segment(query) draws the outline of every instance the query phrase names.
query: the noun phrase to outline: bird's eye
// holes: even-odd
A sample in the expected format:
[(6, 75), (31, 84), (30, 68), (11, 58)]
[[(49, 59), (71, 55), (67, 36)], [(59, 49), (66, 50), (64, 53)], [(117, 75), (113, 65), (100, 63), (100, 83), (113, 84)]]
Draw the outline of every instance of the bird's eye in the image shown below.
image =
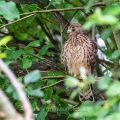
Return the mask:
[(75, 31), (75, 29), (76, 28), (72, 27), (72, 31)]

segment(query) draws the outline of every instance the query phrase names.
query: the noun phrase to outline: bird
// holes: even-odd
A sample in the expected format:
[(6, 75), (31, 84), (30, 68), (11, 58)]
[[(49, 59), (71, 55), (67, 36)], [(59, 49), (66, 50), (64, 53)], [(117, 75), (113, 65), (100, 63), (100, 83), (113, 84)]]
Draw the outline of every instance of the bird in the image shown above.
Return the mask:
[[(75, 76), (73, 77), (78, 77), (83, 80), (87, 78), (87, 76), (92, 74), (93, 70), (93, 68), (96, 62), (97, 48), (97, 44), (86, 35), (81, 24), (77, 22), (78, 23), (74, 23), (69, 26), (67, 32), (68, 38), (63, 47), (60, 55), (61, 63), (65, 66), (67, 67), (68, 71), (69, 74)], [(87, 93), (89, 93), (88, 91)]]

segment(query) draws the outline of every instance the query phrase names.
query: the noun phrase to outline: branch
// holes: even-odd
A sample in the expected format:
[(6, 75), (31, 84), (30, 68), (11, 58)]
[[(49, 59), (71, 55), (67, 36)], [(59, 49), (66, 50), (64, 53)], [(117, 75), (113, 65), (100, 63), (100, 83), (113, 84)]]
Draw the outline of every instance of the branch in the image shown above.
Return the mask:
[(114, 63), (110, 61), (107, 61), (103, 59), (99, 59), (99, 63), (101, 64), (102, 63), (106, 64), (108, 66), (114, 65)]
[(0, 119), (3, 118), (6, 120), (24, 120), (22, 116), (18, 113), (17, 112), (6, 96), (3, 92), (4, 91), (0, 90)]
[(22, 103), (24, 111), (24, 116), (25, 120), (32, 120), (32, 114), (33, 116), (31, 106), (26, 96), (25, 95), (24, 90), (23, 92), (22, 86), (17, 80), (14, 74), (13, 73), (4, 62), (0, 59), (0, 68), (6, 75), (9, 79), (11, 83), (14, 87), (16, 90), (20, 100)]
[(1, 26), (0, 25), (0, 29), (10, 25), (20, 21), (30, 17), (34, 15), (35, 14), (30, 14), (27, 16), (23, 17), (19, 19), (8, 23)]
[[(84, 7), (76, 7), (72, 8), (67, 8), (59, 9), (55, 9), (43, 10), (39, 10), (31, 12), (23, 13), (20, 15), (25, 15), (37, 13), (42, 13), (55, 12), (62, 12), (67, 11), (80, 10), (84, 10)], [(93, 7), (100, 6), (98, 5), (104, 6), (106, 4), (104, 2), (98, 3), (97, 3), (91, 6)], [(53, 8), (54, 8), (54, 7), (53, 6)]]
[[(69, 22), (67, 20), (60, 12), (61, 11), (57, 11), (53, 12), (53, 15), (56, 21), (56, 22), (60, 24), (61, 27), (62, 25), (62, 28), (69, 26)], [(52, 5), (48, 8), (53, 9), (55, 10), (56, 8)]]
[(55, 40), (54, 40), (52, 35), (51, 34), (48, 30), (48, 29), (45, 28), (48, 27), (44, 25), (46, 24), (43, 24), (41, 20), (38, 18), (36, 18), (36, 19), (38, 23), (41, 27), (44, 32), (51, 41), (53, 44), (54, 46), (55, 44)]
[(66, 76), (60, 75), (56, 76), (49, 76), (41, 77), (41, 79), (45, 79), (58, 78), (64, 78)]
[(61, 80), (57, 82), (46, 86), (40, 88), (40, 90), (42, 90), (53, 86), (64, 81), (65, 80)]
[[(11, 0), (14, 2), (18, 4), (26, 3), (28, 4), (32, 3), (30, 4), (35, 3), (35, 0)], [(12, 1), (10, 0), (5, 0), (8, 1)], [(36, 1), (36, 3), (37, 3), (37, 2)]]
[[(8, 23), (1, 26), (0, 25), (0, 29), (7, 26), (15, 23), (27, 18), (32, 16), (36, 14), (37, 13), (43, 13), (56, 12), (62, 12), (67, 11), (80, 10), (84, 10), (84, 7), (75, 7), (73, 8), (58, 9), (54, 9), (46, 10), (41, 10), (30, 12), (20, 14), (21, 16), (25, 15), (29, 15), (22, 18)], [(96, 5), (95, 3), (92, 7), (96, 6)], [(102, 2), (101, 6), (103, 4), (104, 5)]]
[[(23, 3), (28, 4), (40, 4), (44, 6), (47, 6), (49, 4), (49, 0), (5, 0), (8, 1), (12, 1), (18, 4), (25, 4)], [(99, 2), (97, 3), (93, 6), (98, 6), (96, 7), (101, 6), (105, 5), (105, 2)], [(73, 5), (77, 6), (79, 4), (72, 4), (74, 3), (70, 1), (70, 2), (67, 0), (65, 1)], [(81, 2), (82, 2), (82, 1), (81, 0)]]
[(39, 10), (31, 12), (23, 13), (20, 15), (26, 15), (38, 13), (43, 13), (56, 12), (61, 12), (68, 11), (79, 10), (83, 10), (85, 8), (81, 7), (75, 7), (73, 8), (69, 8), (59, 9), (55, 9), (43, 10)]
[(61, 98), (62, 101), (72, 105), (76, 105), (75, 106), (79, 105), (79, 103), (68, 99), (63, 98), (62, 100)]

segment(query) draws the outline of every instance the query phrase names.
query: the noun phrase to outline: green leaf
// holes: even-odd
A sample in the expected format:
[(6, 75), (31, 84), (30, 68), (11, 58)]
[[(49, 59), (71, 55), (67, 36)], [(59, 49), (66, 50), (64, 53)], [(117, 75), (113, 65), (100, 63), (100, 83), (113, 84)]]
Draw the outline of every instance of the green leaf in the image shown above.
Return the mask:
[(19, 58), (22, 54), (24, 51), (21, 49), (17, 50), (11, 50), (7, 51), (7, 57), (9, 57), (9, 59), (15, 59), (15, 60)]
[(78, 94), (79, 96), (79, 94), (81, 91), (82, 90), (78, 88), (73, 90), (72, 91), (72, 92), (70, 96), (70, 99), (74, 99)]
[(15, 33), (17, 34), (15, 35), (17, 39), (23, 41), (27, 39), (28, 38), (28, 34), (26, 33), (21, 33), (23, 32), (19, 33)]
[(32, 110), (35, 111), (38, 107), (38, 106), (37, 103), (38, 105), (37, 101), (31, 101)]
[(106, 14), (103, 14), (102, 10), (99, 8), (97, 8), (94, 13), (95, 14), (93, 14), (88, 17), (88, 21), (85, 23), (84, 28), (87, 29), (88, 29), (94, 25), (113, 25), (117, 23), (118, 22), (118, 18), (114, 16)]
[(15, 3), (11, 1), (10, 2), (0, 1), (0, 15), (4, 15), (3, 16), (6, 20), (10, 20), (11, 21), (15, 19), (17, 19), (21, 16), (19, 16), (19, 12), (17, 8), (16, 7)]
[(73, 77), (68, 76), (68, 77), (65, 78), (65, 85), (68, 87), (75, 87), (79, 85), (79, 83), (78, 79), (77, 79)]
[(60, 71), (48, 71), (48, 76), (56, 76), (61, 75), (65, 75), (64, 72)]
[(113, 97), (119, 95), (120, 97), (120, 82), (118, 81), (116, 81), (112, 84), (111, 84), (109, 88), (106, 92), (107, 96)]
[(0, 53), (0, 60), (2, 58), (6, 58), (6, 54), (4, 53)]
[(33, 47), (39, 47), (40, 45), (40, 41), (36, 40), (38, 41), (33, 41), (28, 44), (28, 46)]
[(26, 46), (22, 49), (24, 50), (24, 54), (23, 52), (24, 56), (25, 56), (29, 54), (30, 56), (30, 54), (34, 54), (34, 50), (31, 48), (27, 46)]
[(112, 114), (99, 118), (98, 120), (120, 120), (120, 116), (119, 112), (112, 112)]
[(0, 40), (0, 46), (5, 45), (10, 41), (12, 40), (12, 37), (11, 36), (7, 36), (3, 38)]
[(120, 2), (116, 2), (116, 3), (110, 5), (106, 7), (104, 11), (102, 11), (106, 14), (112, 15), (116, 15), (120, 14)]
[(46, 46), (45, 44), (39, 52), (40, 55), (45, 55), (48, 51), (49, 48), (53, 47), (52, 44), (47, 44)]
[(89, 118), (97, 116), (101, 113), (101, 103), (98, 102), (97, 104), (90, 101), (86, 101), (82, 103), (82, 104), (77, 111), (74, 112), (73, 117), (75, 118), (79, 118), (86, 117), (88, 118), (91, 117)]
[(44, 94), (41, 90), (37, 89), (33, 89), (35, 90), (30, 90), (27, 92), (29, 96), (39, 97), (43, 97)]
[(109, 88), (111, 81), (111, 79), (107, 76), (105, 76), (101, 78), (98, 82), (98, 88), (101, 90), (107, 90), (105, 89)]
[(13, 86), (9, 85), (6, 90), (7, 93), (13, 93), (14, 91), (14, 90)]
[(35, 82), (39, 80), (41, 76), (41, 74), (39, 70), (35, 70), (25, 76), (24, 79), (24, 83), (27, 84)]
[(21, 4), (21, 8), (23, 12), (29, 12), (37, 10), (37, 6), (38, 8), (37, 4)]
[(45, 89), (44, 93), (45, 95), (46, 100), (47, 99), (51, 99), (53, 95), (53, 89), (49, 87), (50, 88)]
[(31, 59), (28, 57), (24, 57), (22, 60), (22, 67), (23, 69), (27, 69), (27, 68), (31, 67), (32, 63), (32, 59)]
[(45, 119), (47, 115), (48, 111), (46, 111), (45, 107), (41, 107), (40, 111), (37, 116), (37, 120), (45, 120)]
[(103, 40), (106, 40), (112, 32), (111, 29), (108, 28), (108, 29), (103, 30), (101, 36)]
[(112, 53), (109, 57), (110, 60), (113, 60), (118, 58), (119, 56), (120, 58), (120, 50), (116, 50), (113, 52)]
[(85, 30), (89, 30), (91, 27), (95, 25), (96, 24), (92, 21), (87, 21), (83, 26), (83, 27)]
[(50, 0), (50, 5), (56, 5), (54, 6), (58, 5), (63, 4), (63, 0)]

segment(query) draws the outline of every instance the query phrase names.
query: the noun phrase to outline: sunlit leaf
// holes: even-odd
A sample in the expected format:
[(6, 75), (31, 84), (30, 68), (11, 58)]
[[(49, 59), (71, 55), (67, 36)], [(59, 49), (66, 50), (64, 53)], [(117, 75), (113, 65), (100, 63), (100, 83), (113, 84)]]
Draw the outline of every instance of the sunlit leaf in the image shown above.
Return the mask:
[(43, 97), (44, 94), (43, 91), (42, 91), (38, 89), (32, 89), (34, 90), (30, 90), (26, 93), (30, 96), (39, 97)]
[(117, 3), (114, 3), (106, 7), (104, 11), (105, 14), (113, 15), (117, 15), (120, 14), (120, 2), (115, 2)]
[(6, 20), (10, 20), (11, 21), (15, 19), (17, 19), (21, 16), (19, 16), (19, 12), (17, 8), (16, 7), (15, 3), (11, 1), (10, 2), (0, 1), (0, 15), (4, 15), (3, 16)]
[(107, 90), (105, 89), (109, 88), (111, 81), (111, 79), (109, 77), (105, 76), (101, 78), (98, 82), (98, 88), (101, 90)]
[(74, 112), (73, 117), (76, 118), (80, 118), (85, 117), (89, 118), (94, 117), (98, 115), (99, 115), (99, 114), (101, 110), (101, 103), (99, 103), (96, 105), (97, 104), (90, 101), (85, 101), (87, 102), (83, 102), (81, 106), (80, 105), (79, 109)]
[(95, 14), (93, 14), (88, 17), (88, 21), (85, 23), (84, 27), (85, 29), (89, 29), (91, 27), (96, 24), (97, 25), (113, 25), (117, 23), (118, 22), (118, 18), (114, 16), (106, 14), (103, 14), (101, 10), (102, 9), (97, 8), (94, 13)]
[(30, 42), (28, 45), (28, 46), (33, 47), (39, 47), (40, 45), (40, 41), (32, 41), (34, 42)]
[(0, 53), (0, 58), (6, 58), (6, 54), (4, 53)]
[(12, 40), (12, 37), (11, 36), (7, 36), (3, 38), (0, 40), (0, 46), (5, 45), (10, 41)]
[(111, 84), (109, 88), (106, 92), (107, 95), (113, 97), (117, 95), (120, 96), (120, 82), (116, 81), (112, 84)]
[(68, 87), (75, 87), (79, 85), (79, 83), (78, 79), (77, 79), (73, 77), (68, 76), (68, 77), (65, 78), (65, 85)]
[(35, 82), (39, 80), (41, 76), (41, 74), (39, 70), (35, 70), (25, 76), (24, 79), (24, 83), (27, 84)]

